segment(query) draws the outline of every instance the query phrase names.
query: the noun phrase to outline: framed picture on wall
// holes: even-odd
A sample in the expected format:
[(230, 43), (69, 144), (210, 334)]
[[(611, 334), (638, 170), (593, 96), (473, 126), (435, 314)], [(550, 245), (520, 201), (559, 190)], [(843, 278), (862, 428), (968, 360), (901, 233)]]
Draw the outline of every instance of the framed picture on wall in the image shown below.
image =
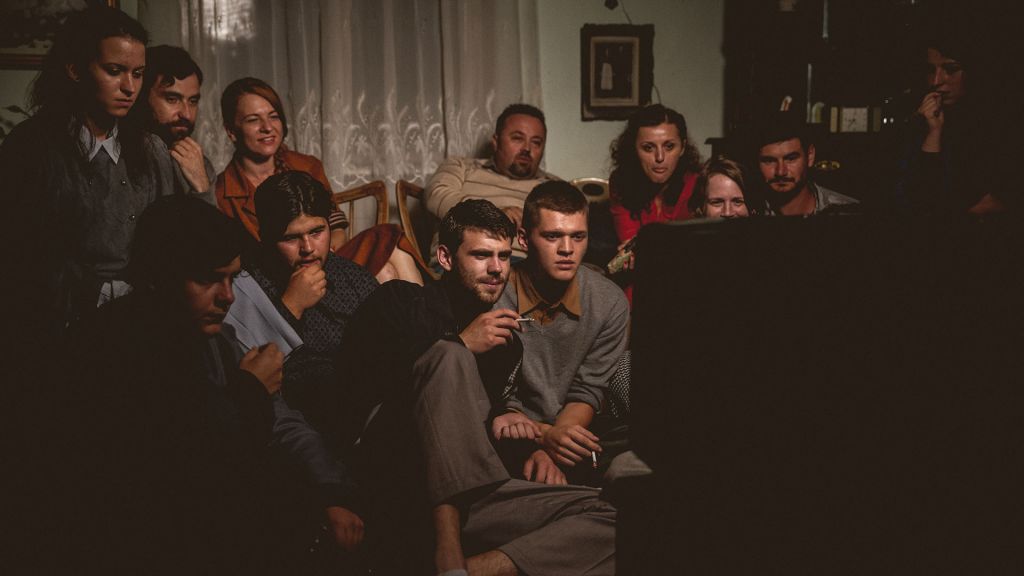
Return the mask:
[(57, 31), (69, 14), (94, 4), (118, 6), (117, 0), (0, 0), (0, 69), (41, 69), (46, 55), (51, 47)]
[(650, 103), (653, 80), (653, 25), (604, 25), (586, 24), (581, 29), (581, 114), (583, 120), (624, 120), (636, 109)]

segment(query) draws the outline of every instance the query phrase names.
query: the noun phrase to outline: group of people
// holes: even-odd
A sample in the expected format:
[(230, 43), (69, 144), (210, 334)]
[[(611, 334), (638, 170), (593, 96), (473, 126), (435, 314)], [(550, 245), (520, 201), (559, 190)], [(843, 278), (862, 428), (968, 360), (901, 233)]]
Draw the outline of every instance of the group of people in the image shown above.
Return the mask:
[[(633, 269), (635, 240), (640, 228), (650, 223), (687, 220), (694, 218), (727, 219), (759, 215), (807, 215), (855, 210), (858, 200), (815, 183), (810, 175), (815, 159), (815, 146), (806, 125), (790, 113), (780, 113), (767, 118), (756, 128), (756, 161), (761, 183), (753, 184), (742, 161), (719, 155), (703, 163), (688, 134), (685, 116), (672, 109), (656, 103), (640, 109), (630, 117), (625, 128), (611, 145), (610, 210), (620, 256), (625, 256), (623, 270)], [(501, 208), (518, 226), (523, 221), (523, 201), (536, 186), (560, 179), (540, 169), (547, 133), (543, 111), (523, 103), (508, 106), (498, 118), (492, 142), (494, 155), (490, 159), (448, 158), (442, 163), (425, 188), (425, 206), (440, 219), (450, 207), (468, 198), (485, 198)], [(525, 257), (525, 243), (513, 247), (515, 258)], [(632, 291), (627, 278), (620, 279), (630, 300)]]
[[(347, 217), (336, 205), (321, 161), (285, 147), (288, 126), (283, 104), (271, 85), (252, 77), (234, 81), (220, 95), (224, 127), (237, 152), (219, 176), (192, 136), (204, 74), (184, 49), (166, 46), (148, 48), (144, 27), (116, 8), (90, 8), (70, 16), (32, 90), (33, 116), (11, 132), (0, 151), (8, 207), (5, 226), (34, 248), (12, 253), (15, 340), (13, 374), (24, 390), (36, 385), (55, 422), (44, 441), (60, 448), (62, 475), (72, 470), (75, 489), (55, 496), (54, 507), (68, 507), (77, 537), (64, 541), (62, 550), (78, 570), (165, 572), (315, 572), (366, 561), (380, 574), (614, 574), (616, 506), (602, 491), (615, 449), (609, 441), (623, 423), (607, 417), (609, 383), (627, 355), (631, 291), (584, 262), (590, 235), (588, 199), (571, 184), (540, 169), (547, 137), (544, 113), (534, 106), (513, 103), (497, 118), (490, 159), (447, 158), (425, 185), (424, 206), (440, 220), (430, 253), (441, 279), (427, 283), (397, 225), (378, 226), (349, 239)], [(726, 219), (760, 215), (810, 215), (851, 209), (857, 201), (812, 181), (815, 147), (802, 123), (780, 113), (757, 131), (756, 171), (721, 155), (702, 163), (682, 114), (658, 104), (636, 112), (611, 147), (611, 215), (627, 271), (634, 267), (635, 236), (648, 223), (697, 218)], [(918, 110), (928, 127), (907, 182), (907, 195), (920, 194), (948, 147), (944, 120), (964, 97), (963, 68), (934, 48), (934, 83)], [(287, 349), (269, 341), (246, 347), (230, 315), (244, 277), (271, 303), (265, 309), (301, 341)], [(1000, 204), (988, 195), (967, 206), (976, 211)]]
[[(435, 254), (443, 279), (428, 286), (394, 230), (372, 231), (369, 262), (343, 256), (352, 244), (319, 159), (286, 149), (287, 122), (279, 96), (264, 82), (249, 77), (229, 84), (221, 98), (225, 130), (237, 149), (233, 160), (218, 176), (192, 136), (204, 75), (184, 49), (162, 46), (147, 49), (144, 27), (115, 8), (90, 8), (70, 16), (33, 88), (33, 116), (9, 134), (0, 153), (12, 210), (5, 213), (16, 238), (30, 239), (35, 249), (12, 254), (18, 338), (11, 356), (26, 426), (46, 429), (23, 448), (43, 466), (31, 488), (50, 497), (49, 505), (28, 512), (27, 533), (61, 542), (58, 552), (40, 560), (81, 571), (249, 572), (304, 573), (366, 561), (379, 573), (613, 573), (615, 508), (595, 487), (568, 484), (565, 469), (593, 470), (603, 447), (587, 426), (601, 407), (603, 388), (624, 348), (628, 309), (620, 289), (594, 272), (577, 272), (586, 247), (586, 200), (569, 184), (551, 179), (515, 222), (489, 201), (460, 202), (445, 213)], [(300, 342), (286, 348), (275, 341), (245, 347), (231, 313), (239, 298), (252, 299), (243, 279), (271, 304), (260, 313), (275, 316)], [(528, 257), (510, 289), (511, 255), (515, 241)], [(67, 520), (59, 527), (38, 521), (59, 510)], [(530, 341), (558, 337), (557, 351)]]

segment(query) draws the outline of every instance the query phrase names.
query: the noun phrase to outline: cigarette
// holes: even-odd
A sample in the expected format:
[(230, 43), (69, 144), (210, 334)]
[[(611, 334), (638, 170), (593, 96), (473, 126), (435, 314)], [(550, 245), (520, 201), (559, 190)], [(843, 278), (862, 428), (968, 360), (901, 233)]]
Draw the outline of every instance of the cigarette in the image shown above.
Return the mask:
[(534, 318), (526, 317), (520, 317), (515, 319), (516, 322), (532, 322), (536, 320)]
[(597, 456), (596, 451), (591, 451), (592, 461), (592, 465), (594, 469), (598, 468)]

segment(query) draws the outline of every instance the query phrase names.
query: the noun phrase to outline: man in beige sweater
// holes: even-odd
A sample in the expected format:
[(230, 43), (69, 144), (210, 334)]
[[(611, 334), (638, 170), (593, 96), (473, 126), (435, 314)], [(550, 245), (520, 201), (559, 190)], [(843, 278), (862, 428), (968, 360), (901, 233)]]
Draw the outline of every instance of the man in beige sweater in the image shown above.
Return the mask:
[[(498, 118), (492, 141), (494, 153), (491, 159), (478, 159), (455, 157), (446, 159), (427, 183), (424, 198), (427, 210), (440, 219), (455, 205), (466, 198), (489, 200), (509, 216), (517, 228), (521, 225), (523, 205), (528, 194), (538, 183), (559, 179), (539, 169), (546, 142), (546, 126), (543, 112), (534, 106), (519, 103), (506, 107)], [(514, 241), (513, 257), (519, 259), (525, 258), (525, 251)], [(430, 254), (436, 254), (437, 239), (435, 234)]]

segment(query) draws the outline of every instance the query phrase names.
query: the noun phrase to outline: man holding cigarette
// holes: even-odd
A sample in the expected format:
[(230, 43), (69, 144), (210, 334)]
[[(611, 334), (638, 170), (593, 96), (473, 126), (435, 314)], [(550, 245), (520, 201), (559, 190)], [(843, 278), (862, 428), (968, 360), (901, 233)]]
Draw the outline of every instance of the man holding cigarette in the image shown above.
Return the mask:
[(537, 444), (507, 443), (527, 450), (511, 449), (506, 458), (512, 469), (520, 468), (525, 478), (548, 483), (566, 483), (564, 468), (578, 471), (592, 469), (601, 451), (600, 439), (589, 429), (601, 403), (619, 357), (625, 352), (630, 309), (621, 289), (599, 273), (580, 265), (588, 245), (587, 200), (575, 187), (559, 180), (537, 185), (526, 199), (522, 226), (518, 231), (519, 242), (527, 249), (528, 259), (513, 266), (512, 278), (495, 308), (514, 310), (518, 316), (531, 321), (522, 324), (523, 358), (511, 391), (502, 401), (503, 414), (494, 419), (494, 433), (499, 439), (509, 441), (536, 438)]
[[(521, 354), (519, 316), (512, 309), (492, 307), (502, 293), (508, 279), (514, 229), (511, 219), (487, 200), (467, 200), (455, 205), (441, 221), (436, 257), (445, 272), (440, 281), (423, 287), (399, 281), (386, 283), (365, 301), (346, 331), (342, 361), (347, 377), (365, 391), (348, 420), (359, 425), (371, 418), (365, 430), (355, 430), (364, 459), (364, 485), (373, 487), (373, 517), (381, 546), (378, 569), (385, 574), (420, 573), (423, 567), (416, 560), (431, 556), (437, 574), (551, 574), (614, 574), (615, 508), (598, 497), (598, 490), (575, 486), (547, 486), (510, 478), (488, 437), (492, 400), (500, 398)], [(525, 417), (503, 419), (506, 430), (533, 435), (535, 426)], [(410, 549), (432, 530), (436, 545), (430, 551)]]

